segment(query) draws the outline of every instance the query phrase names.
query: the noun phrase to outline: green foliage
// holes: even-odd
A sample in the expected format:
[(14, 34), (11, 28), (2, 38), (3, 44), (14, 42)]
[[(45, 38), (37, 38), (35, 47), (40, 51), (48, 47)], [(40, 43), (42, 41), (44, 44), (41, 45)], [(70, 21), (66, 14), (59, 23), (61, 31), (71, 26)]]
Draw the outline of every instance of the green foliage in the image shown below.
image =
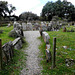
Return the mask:
[(25, 12), (19, 15), (20, 20), (31, 20), (29, 21), (34, 20), (38, 20), (39, 18), (37, 15), (31, 12)]
[[(40, 46), (40, 49), (42, 54), (40, 56), (44, 59), (41, 61), (42, 67), (43, 65), (42, 75), (74, 75), (75, 73), (75, 63), (73, 66), (69, 67), (66, 66), (65, 59), (67, 58), (74, 59), (75, 61), (75, 40), (74, 42), (75, 38), (75, 34), (74, 36), (75, 32), (63, 32), (62, 28), (60, 31), (48, 31), (48, 33), (50, 37), (50, 41), (51, 49), (50, 50), (52, 54), (53, 48), (53, 37), (54, 37), (58, 38), (56, 40), (56, 49), (57, 47), (56, 54), (56, 66), (53, 70), (52, 68), (51, 70), (52, 62), (48, 63), (46, 62), (45, 51), (45, 44), (42, 38), (40, 36), (40, 39), (42, 43)], [(69, 49), (65, 49), (61, 47), (63, 46), (67, 46), (68, 48)], [(69, 29), (67, 26), (67, 30), (68, 30), (72, 28), (74, 27), (72, 25)]]
[[(5, 1), (0, 1), (0, 17), (2, 15), (3, 16), (3, 14), (5, 15), (5, 12), (8, 8), (7, 8), (7, 4), (9, 3)], [(2, 14), (2, 13), (4, 13)]]
[[(3, 19), (7, 18), (7, 12), (9, 15), (10, 16), (12, 12), (16, 10), (17, 9), (13, 6), (8, 4), (8, 2), (6, 1), (0, 1), (0, 20), (5, 20)], [(9, 7), (9, 5), (10, 6), (10, 10)]]
[(10, 6), (9, 4), (10, 10), (9, 7), (7, 11), (9, 14), (10, 17), (11, 15), (11, 13), (16, 10), (16, 8), (10, 4)]
[(74, 5), (70, 2), (58, 0), (59, 1), (53, 2), (47, 2), (44, 6), (42, 10), (41, 16), (46, 20), (47, 17), (49, 21), (50, 20), (51, 20), (54, 15), (55, 17), (55, 15), (62, 18), (69, 18), (69, 20), (75, 20), (74, 18), (75, 18), (74, 14), (75, 16), (75, 9)]

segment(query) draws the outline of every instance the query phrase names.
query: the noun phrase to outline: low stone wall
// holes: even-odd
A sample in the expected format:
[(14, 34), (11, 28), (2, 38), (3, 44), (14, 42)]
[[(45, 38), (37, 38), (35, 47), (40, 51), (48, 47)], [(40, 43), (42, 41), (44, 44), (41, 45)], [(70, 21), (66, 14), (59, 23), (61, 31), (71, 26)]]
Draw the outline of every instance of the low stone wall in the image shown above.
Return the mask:
[(44, 40), (45, 43), (49, 44), (49, 41), (50, 37), (47, 32), (42, 32), (42, 36)]
[(46, 52), (45, 50), (46, 54), (46, 58), (47, 62), (50, 62), (51, 60), (51, 56), (50, 47), (51, 49), (49, 41), (50, 37), (47, 32), (42, 32), (42, 36), (44, 40), (44, 41), (46, 44)]
[(6, 64), (13, 59), (14, 53), (14, 49), (17, 49), (18, 50), (22, 48), (22, 41), (20, 37), (17, 38), (13, 41), (9, 41), (9, 42), (4, 44), (2, 47), (2, 51), (3, 61), (7, 63)]
[(14, 48), (18, 50), (22, 48), (22, 41), (20, 37), (16, 38), (13, 42), (12, 41)]

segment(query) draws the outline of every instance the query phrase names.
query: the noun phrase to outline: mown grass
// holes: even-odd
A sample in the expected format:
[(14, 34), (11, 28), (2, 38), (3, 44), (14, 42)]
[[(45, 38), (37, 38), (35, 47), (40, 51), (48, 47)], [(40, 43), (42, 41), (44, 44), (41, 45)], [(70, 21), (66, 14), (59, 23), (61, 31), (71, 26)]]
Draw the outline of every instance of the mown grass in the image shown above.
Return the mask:
[(9, 32), (13, 29), (13, 26), (9, 27), (0, 27), (0, 30), (3, 30), (3, 32), (4, 33), (0, 34), (0, 39), (2, 39), (2, 46), (5, 42), (6, 43), (10, 41), (12, 41), (16, 38), (13, 38), (8, 36)]
[[(44, 59), (41, 61), (41, 63), (43, 67), (42, 74), (45, 75), (75, 75), (75, 63), (73, 66), (67, 67), (65, 63), (65, 59), (67, 58), (74, 59), (75, 61), (75, 32), (62, 32), (62, 28), (60, 31), (48, 31), (49, 37), (50, 35), (50, 39), (49, 42), (50, 40), (51, 49), (50, 50), (52, 54), (53, 48), (53, 37), (54, 37), (58, 38), (56, 40), (56, 49), (57, 47), (56, 54), (56, 66), (53, 70), (52, 68), (51, 70), (52, 62), (48, 63), (46, 62), (45, 49), (45, 44), (41, 36), (40, 39), (42, 42), (42, 43), (39, 48), (40, 48), (42, 55), (41, 53), (41, 57)], [(69, 49), (65, 49), (61, 47), (63, 46), (67, 46), (68, 48)], [(66, 28), (70, 30), (72, 28)], [(71, 27), (73, 28), (72, 25)]]
[[(25, 42), (23, 45), (23, 48), (19, 50), (15, 50), (14, 48), (14, 56), (12, 61), (8, 63), (8, 64), (7, 66), (4, 62), (3, 64), (3, 68), (4, 69), (0, 70), (0, 75), (19, 75), (21, 70), (25, 67), (26, 63), (25, 65), (26, 59), (27, 53), (26, 55), (24, 51), (27, 46), (28, 45), (26, 41)], [(3, 33), (0, 34), (0, 39), (2, 39), (2, 45), (10, 41), (14, 41), (12, 40), (16, 39), (8, 36), (9, 32), (13, 29), (13, 26), (9, 27), (0, 27), (0, 30), (3, 30)]]

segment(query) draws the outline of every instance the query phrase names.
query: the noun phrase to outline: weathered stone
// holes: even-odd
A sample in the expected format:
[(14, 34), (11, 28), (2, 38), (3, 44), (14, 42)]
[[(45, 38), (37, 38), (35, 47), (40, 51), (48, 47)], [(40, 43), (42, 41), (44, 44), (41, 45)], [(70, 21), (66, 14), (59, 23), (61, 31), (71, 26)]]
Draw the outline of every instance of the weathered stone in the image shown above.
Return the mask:
[(23, 30), (26, 30), (26, 23), (22, 23)]
[(49, 42), (50, 36), (48, 35), (46, 35), (46, 43), (49, 44)]
[(16, 30), (17, 35), (18, 37), (22, 37), (21, 30)]
[(17, 37), (15, 38), (19, 37), (23, 37), (23, 28), (19, 23), (15, 22), (14, 21), (13, 27), (14, 25), (14, 28), (9, 34), (10, 37)]
[(69, 48), (67, 46), (63, 46), (64, 50), (65, 49)]
[(45, 38), (45, 34), (48, 34), (46, 32), (42, 32), (42, 34), (43, 40)]
[(43, 25), (41, 26), (43, 31), (47, 31), (47, 26), (45, 25)]
[(10, 27), (11, 26), (10, 22), (7, 27)]
[(13, 53), (13, 45), (11, 41), (9, 41), (9, 42), (3, 45), (2, 48), (3, 51), (6, 57), (7, 61), (6, 60), (7, 64), (9, 60), (10, 61), (12, 59), (14, 51)]
[(17, 38), (13, 41), (12, 42), (14, 47), (21, 38), (19, 37)]
[(50, 62), (51, 60), (51, 52), (50, 51), (46, 49), (46, 58), (47, 62)]
[(42, 32), (42, 36), (44, 40), (45, 43), (49, 43), (49, 41), (50, 37), (47, 32)]
[(16, 38), (13, 42), (14, 48), (18, 50), (22, 48), (22, 42), (20, 37)]
[(25, 29), (29, 30), (33, 30), (32, 24), (31, 23), (27, 23), (27, 28)]
[(14, 29), (9, 32), (9, 36), (12, 37), (16, 38), (19, 37), (16, 31)]
[(15, 22), (14, 21), (13, 27), (17, 30), (22, 29), (22, 27), (19, 23)]
[(39, 23), (35, 23), (33, 26), (33, 29), (38, 30), (39, 30), (40, 26)]
[(49, 50), (50, 48), (50, 44), (46, 44), (46, 49)]
[(66, 27), (63, 27), (63, 32), (66, 32)]
[(47, 29), (49, 31), (53, 30), (52, 29), (52, 26), (48, 26)]
[(42, 37), (42, 33), (43, 31), (40, 27), (39, 29), (40, 34)]
[(65, 59), (66, 66), (69, 66), (67, 67), (72, 66), (75, 64), (75, 60), (71, 59)]

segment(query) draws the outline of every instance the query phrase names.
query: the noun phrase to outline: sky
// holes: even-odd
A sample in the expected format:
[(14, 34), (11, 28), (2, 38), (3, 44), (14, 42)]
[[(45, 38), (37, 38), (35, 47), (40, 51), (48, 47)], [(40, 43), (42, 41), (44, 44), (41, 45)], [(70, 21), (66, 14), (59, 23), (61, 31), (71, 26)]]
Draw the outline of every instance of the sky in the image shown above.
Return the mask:
[[(18, 16), (22, 13), (25, 12), (29, 12), (27, 11), (37, 14), (39, 17), (40, 15), (40, 14), (44, 5), (49, 1), (53, 1), (54, 2), (58, 0), (0, 0), (1, 1), (7, 1), (9, 5), (10, 4), (11, 4), (16, 7), (16, 11), (15, 11), (12, 13)], [(66, 1), (73, 2), (71, 3), (75, 5), (75, 0), (68, 0)], [(64, 0), (60, 0), (62, 1)]]

